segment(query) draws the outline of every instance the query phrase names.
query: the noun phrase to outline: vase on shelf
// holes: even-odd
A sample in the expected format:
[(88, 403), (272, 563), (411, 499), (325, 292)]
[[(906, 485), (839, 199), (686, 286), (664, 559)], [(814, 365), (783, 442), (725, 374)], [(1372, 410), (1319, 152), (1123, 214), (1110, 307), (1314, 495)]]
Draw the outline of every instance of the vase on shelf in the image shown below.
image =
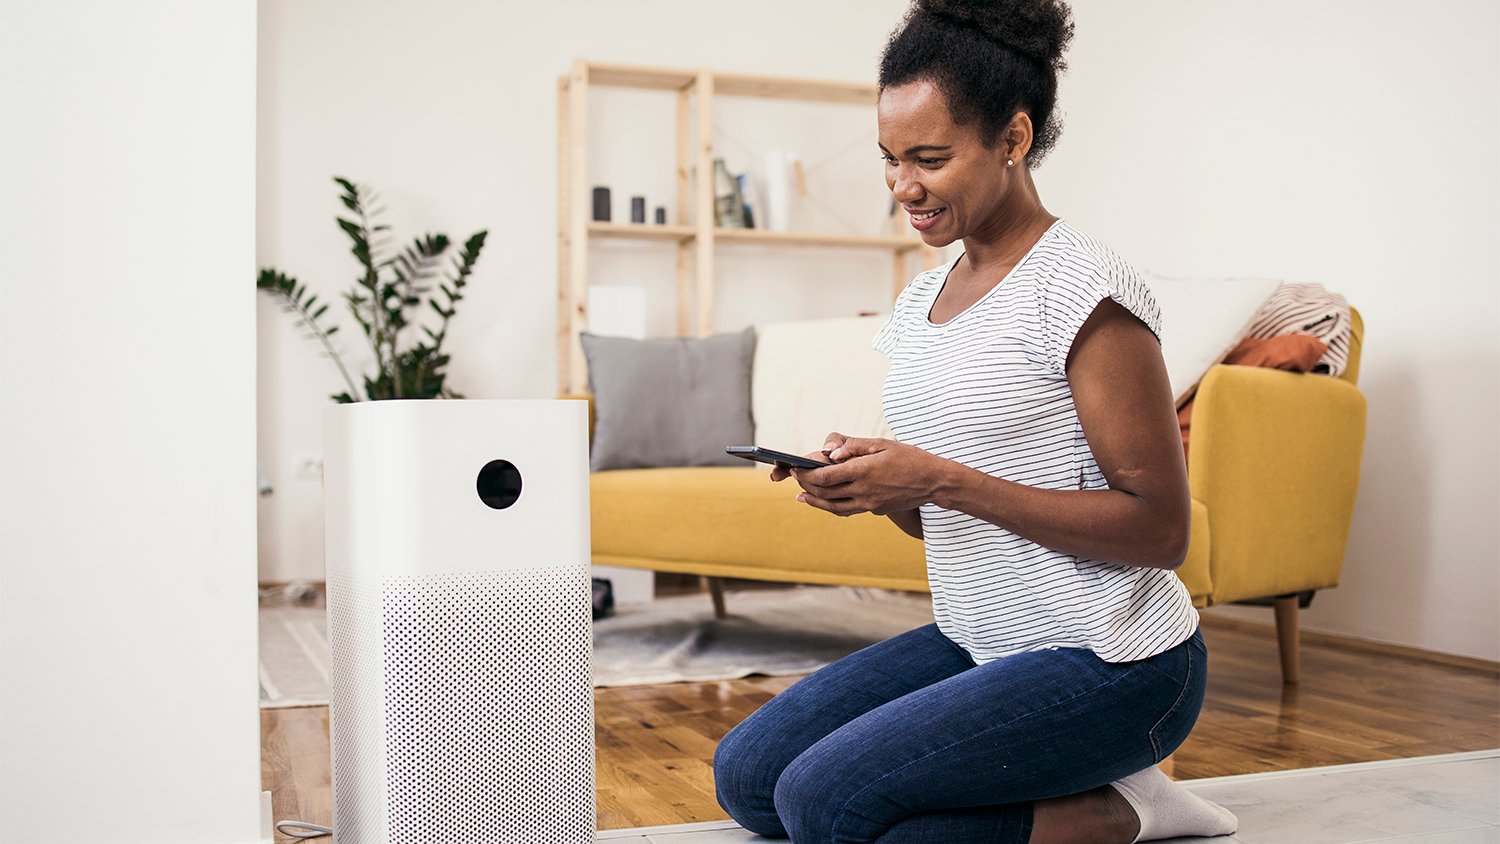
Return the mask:
[(716, 225), (726, 228), (745, 228), (744, 201), (738, 180), (730, 173), (723, 158), (715, 158), (714, 163), (715, 214)]

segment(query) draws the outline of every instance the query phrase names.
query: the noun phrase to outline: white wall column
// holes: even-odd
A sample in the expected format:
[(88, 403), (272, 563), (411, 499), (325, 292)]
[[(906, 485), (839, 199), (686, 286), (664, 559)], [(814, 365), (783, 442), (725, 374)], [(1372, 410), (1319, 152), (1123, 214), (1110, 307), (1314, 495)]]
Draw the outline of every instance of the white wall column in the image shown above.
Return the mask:
[(0, 841), (208, 843), (261, 842), (258, 719), (256, 707), (254, 273), (256, 3), (251, 0), (62, 1), (0, 5), (0, 231), (5, 259), (0, 334), (0, 577)]

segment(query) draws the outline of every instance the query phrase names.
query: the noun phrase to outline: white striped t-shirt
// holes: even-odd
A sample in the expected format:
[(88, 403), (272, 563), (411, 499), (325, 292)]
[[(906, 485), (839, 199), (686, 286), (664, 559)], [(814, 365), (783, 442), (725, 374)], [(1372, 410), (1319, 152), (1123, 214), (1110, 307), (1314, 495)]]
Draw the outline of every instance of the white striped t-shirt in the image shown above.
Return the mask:
[[(903, 291), (872, 344), (892, 360), (882, 396), (887, 420), (898, 440), (1005, 480), (1045, 489), (1087, 490), (1108, 488), (1085, 438), (1064, 368), (1076, 333), (1106, 296), (1128, 309), (1160, 336), (1160, 309), (1139, 275), (1103, 245), (1060, 219), (1045, 233), (1002, 282), (966, 310), (940, 326), (927, 318), (954, 262), (917, 276)], [(935, 618), (941, 631), (981, 663), (1013, 654), (1052, 648), (1085, 648), (1111, 663), (1155, 656), (1189, 638), (1199, 622), (1188, 593), (1172, 571), (1099, 562), (1056, 551), (976, 517), (926, 503), (920, 509)]]

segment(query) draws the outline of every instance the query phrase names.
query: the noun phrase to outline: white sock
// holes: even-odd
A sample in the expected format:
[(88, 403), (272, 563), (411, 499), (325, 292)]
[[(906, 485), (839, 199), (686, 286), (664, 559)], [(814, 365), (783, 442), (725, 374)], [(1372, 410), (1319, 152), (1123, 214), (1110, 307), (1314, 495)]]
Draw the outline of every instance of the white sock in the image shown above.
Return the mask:
[(1172, 781), (1159, 768), (1153, 766), (1112, 783), (1112, 787), (1132, 806), (1139, 819), (1141, 828), (1135, 842), (1189, 836), (1215, 836), (1233, 834), (1237, 828), (1237, 817), (1224, 807), (1194, 795)]

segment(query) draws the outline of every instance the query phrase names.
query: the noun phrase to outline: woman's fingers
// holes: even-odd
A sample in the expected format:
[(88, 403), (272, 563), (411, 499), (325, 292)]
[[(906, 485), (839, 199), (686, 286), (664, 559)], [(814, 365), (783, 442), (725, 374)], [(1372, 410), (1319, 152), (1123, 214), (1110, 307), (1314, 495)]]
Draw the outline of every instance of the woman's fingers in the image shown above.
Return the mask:
[(870, 455), (883, 451), (891, 444), (890, 440), (874, 438), (868, 438), (846, 437), (837, 448), (830, 450), (829, 458), (838, 462), (854, 457)]
[[(829, 434), (825, 441), (824, 446), (821, 450), (808, 453), (804, 456), (809, 459), (823, 463), (830, 461), (829, 452), (841, 446), (848, 439), (841, 434), (835, 432)], [(783, 464), (774, 464), (769, 478), (774, 482), (779, 482), (796, 475), (796, 470)]]
[(855, 503), (853, 499), (838, 499), (832, 500), (823, 498), (811, 493), (804, 492), (798, 495), (797, 500), (815, 508), (840, 516), (847, 516), (866, 511)]
[(835, 450), (844, 444), (848, 438), (840, 433), (836, 432), (831, 432), (825, 439), (822, 451), (826, 454)]
[(791, 470), (792, 475), (804, 490), (825, 499), (835, 499), (848, 497), (838, 493), (847, 488), (853, 481), (840, 466), (830, 466), (816, 469), (805, 469), (795, 468)]

